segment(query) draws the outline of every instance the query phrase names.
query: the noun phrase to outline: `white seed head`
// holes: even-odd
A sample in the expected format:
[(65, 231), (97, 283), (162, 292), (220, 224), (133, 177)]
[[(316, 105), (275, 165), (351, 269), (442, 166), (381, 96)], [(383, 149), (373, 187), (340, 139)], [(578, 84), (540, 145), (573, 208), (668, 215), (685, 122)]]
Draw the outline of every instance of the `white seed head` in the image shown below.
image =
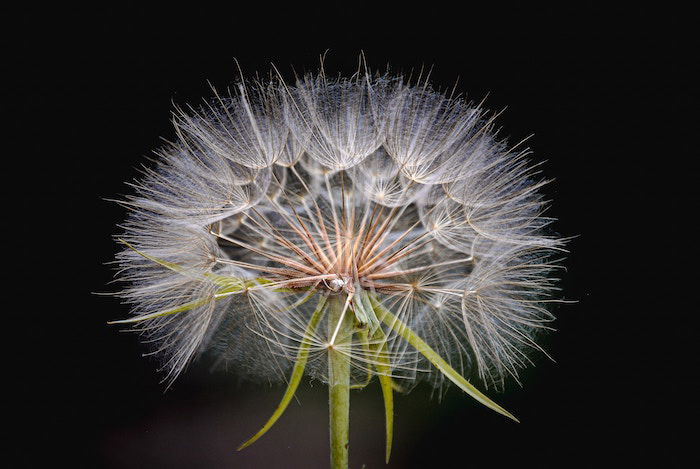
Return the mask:
[[(528, 150), (511, 147), (494, 133), (492, 116), (480, 106), (436, 91), (424, 82), (412, 83), (400, 76), (362, 74), (331, 79), (323, 73), (304, 75), (293, 86), (274, 79), (265, 83), (239, 84), (226, 95), (219, 94), (199, 108), (176, 109), (173, 120), (176, 139), (158, 151), (157, 167), (147, 170), (124, 203), (130, 210), (121, 236), (130, 246), (118, 254), (119, 278), (129, 283), (121, 294), (133, 307), (136, 327), (163, 361), (167, 381), (173, 381), (198, 352), (210, 351), (241, 374), (264, 380), (283, 379), (303, 344), (309, 351), (308, 374), (326, 380), (328, 344), (351, 359), (354, 380), (361, 383), (378, 359), (391, 363), (392, 375), (409, 381), (424, 376), (439, 387), (445, 380), (391, 328), (383, 323), (367, 343), (357, 338), (365, 326), (361, 292), (369, 292), (461, 373), (477, 373), (485, 383), (497, 386), (530, 362), (528, 349), (540, 349), (532, 337), (554, 319), (545, 307), (555, 292), (553, 252), (562, 248), (563, 241), (546, 233), (552, 219), (542, 216), (547, 206), (539, 191), (544, 182), (530, 161)], [(340, 299), (355, 316), (358, 334), (343, 338), (325, 316), (311, 332), (306, 330), (320, 296)], [(380, 352), (370, 352), (362, 347), (368, 343)]]

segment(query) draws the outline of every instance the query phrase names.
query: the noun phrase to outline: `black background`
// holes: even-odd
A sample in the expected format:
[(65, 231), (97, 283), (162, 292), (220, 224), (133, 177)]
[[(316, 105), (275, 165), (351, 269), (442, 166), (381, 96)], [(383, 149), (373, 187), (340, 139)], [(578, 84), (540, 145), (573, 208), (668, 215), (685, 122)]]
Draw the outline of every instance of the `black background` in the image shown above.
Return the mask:
[[(235, 376), (210, 372), (206, 363), (195, 363), (166, 393), (153, 362), (142, 357), (137, 338), (105, 323), (128, 312), (117, 300), (93, 293), (115, 291), (109, 262), (118, 248), (112, 239), (125, 210), (106, 200), (129, 192), (125, 182), (137, 177), (137, 166), (173, 132), (168, 121), (174, 104), (196, 103), (211, 95), (208, 83), (223, 88), (237, 77), (236, 58), (245, 76), (268, 73), (272, 61), (290, 79), (293, 71), (315, 70), (325, 50), (327, 72), (353, 73), (362, 49), (371, 68), (407, 71), (433, 66), (432, 82), (441, 89), (453, 86), (477, 100), (487, 95), (486, 107), (507, 110), (498, 121), (514, 141), (535, 133), (529, 144), (554, 182), (547, 188), (559, 233), (572, 239), (561, 286), (565, 297), (577, 302), (556, 308), (558, 331), (542, 340), (556, 364), (542, 357), (523, 376), (523, 388), (511, 383), (504, 393), (490, 395), (520, 418), (520, 425), (507, 421), (452, 388), (440, 402), (425, 387), (396, 398), (394, 448), (390, 467), (502, 467), (518, 464), (553, 466), (627, 464), (661, 455), (667, 462), (679, 457), (686, 434), (683, 425), (698, 409), (689, 392), (697, 366), (681, 364), (696, 337), (689, 325), (692, 292), (679, 288), (677, 266), (690, 262), (695, 250), (687, 246), (696, 236), (683, 205), (698, 202), (686, 182), (697, 153), (691, 117), (697, 85), (688, 72), (696, 58), (680, 12), (629, 12), (625, 10), (571, 11), (459, 12), (435, 7), (429, 11), (378, 11), (365, 6), (351, 13), (313, 8), (301, 15), (264, 5), (258, 12), (179, 11), (174, 17), (160, 12), (146, 18), (139, 9), (26, 14), (16, 18), (18, 32), (3, 38), (11, 57), (6, 91), (13, 105), (8, 139), (19, 147), (8, 157), (7, 183), (20, 183), (6, 197), (13, 218), (7, 229), (9, 254), (20, 253), (21, 307), (11, 309), (18, 324), (8, 361), (19, 376), (13, 387), (24, 413), (15, 431), (36, 450), (20, 453), (27, 464), (44, 457), (78, 466), (120, 468), (327, 467), (327, 399), (323, 386), (304, 384), (286, 414), (264, 438), (239, 454), (234, 448), (257, 430), (273, 410), (284, 389), (238, 382)], [(383, 467), (383, 409), (377, 384), (352, 396), (350, 467)]]

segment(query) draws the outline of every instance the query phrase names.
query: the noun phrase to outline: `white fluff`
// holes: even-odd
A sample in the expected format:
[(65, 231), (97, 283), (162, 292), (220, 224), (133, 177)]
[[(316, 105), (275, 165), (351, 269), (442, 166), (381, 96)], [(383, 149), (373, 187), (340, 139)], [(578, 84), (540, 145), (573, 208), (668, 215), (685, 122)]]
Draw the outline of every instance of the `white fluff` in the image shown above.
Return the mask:
[[(501, 385), (506, 374), (517, 378), (518, 370), (529, 363), (528, 349), (539, 349), (532, 336), (554, 319), (545, 306), (555, 298), (553, 250), (560, 250), (564, 242), (546, 231), (552, 220), (542, 215), (547, 206), (538, 191), (545, 181), (538, 177), (526, 150), (515, 150), (494, 135), (492, 117), (480, 106), (434, 91), (425, 81), (413, 84), (399, 76), (358, 74), (350, 78), (330, 78), (323, 73), (300, 77), (294, 87), (280, 82), (239, 84), (231, 94), (216, 96), (199, 109), (176, 110), (173, 121), (177, 140), (158, 151), (158, 164), (134, 185), (134, 194), (123, 202), (131, 210), (120, 237), (130, 244), (119, 255), (119, 278), (128, 284), (121, 294), (132, 306), (137, 328), (161, 358), (168, 382), (174, 380), (196, 353), (210, 349), (222, 361), (255, 379), (282, 379), (294, 359), (316, 301), (306, 301), (315, 292), (350, 295), (358, 289), (368, 289), (461, 373), (477, 372), (486, 384)], [(385, 329), (393, 375), (410, 380), (423, 376), (441, 386), (442, 375), (431, 370), (396, 333)], [(313, 336), (307, 373), (325, 379), (325, 356), (333, 327), (323, 319)], [(355, 380), (362, 381), (372, 360), (352, 338), (344, 347), (353, 364)], [(242, 290), (223, 293), (217, 275), (241, 281)], [(158, 316), (192, 301), (197, 306), (181, 312)], [(174, 270), (143, 255), (177, 265)]]

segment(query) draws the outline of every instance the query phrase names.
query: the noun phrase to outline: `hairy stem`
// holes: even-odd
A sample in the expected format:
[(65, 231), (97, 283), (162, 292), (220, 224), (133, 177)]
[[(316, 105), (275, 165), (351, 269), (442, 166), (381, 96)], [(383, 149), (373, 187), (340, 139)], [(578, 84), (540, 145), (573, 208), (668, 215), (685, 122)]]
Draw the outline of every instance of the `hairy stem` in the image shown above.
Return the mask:
[(337, 332), (334, 342), (328, 349), (329, 383), (330, 444), (331, 462), (331, 469), (346, 469), (348, 465), (350, 384), (350, 351), (352, 336), (352, 319), (350, 314), (342, 315), (345, 302), (342, 297), (333, 297), (329, 299), (328, 321), (329, 335)]

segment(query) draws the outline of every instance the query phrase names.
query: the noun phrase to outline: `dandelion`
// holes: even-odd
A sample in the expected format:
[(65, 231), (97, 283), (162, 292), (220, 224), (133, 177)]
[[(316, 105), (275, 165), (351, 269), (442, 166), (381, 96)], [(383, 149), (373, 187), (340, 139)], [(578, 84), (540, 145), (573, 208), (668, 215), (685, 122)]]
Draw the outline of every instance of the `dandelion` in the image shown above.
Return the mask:
[(323, 381), (329, 388), (331, 467), (347, 467), (350, 389), (362, 389), (376, 376), (385, 402), (386, 457), (389, 461), (393, 429), (393, 394), (423, 379), (440, 389), (451, 382), (484, 405), (509, 418), (517, 420), (463, 377), (473, 372), (485, 388), (501, 388), (507, 375), (518, 380), (518, 371), (530, 362), (529, 349), (541, 350), (532, 337), (554, 319), (545, 306), (555, 300), (554, 255), (564, 241), (546, 233), (552, 219), (542, 216), (547, 206), (539, 190), (545, 182), (522, 142), (511, 146), (495, 132), (495, 115), (462, 97), (434, 90), (427, 79), (359, 72), (350, 77), (329, 77), (323, 71), (299, 77), (293, 85), (276, 78), (241, 83), (198, 107), (177, 108), (172, 116), (176, 137), (157, 152), (157, 163), (132, 185), (134, 193), (121, 201), (130, 211), (119, 238), (125, 248), (117, 255), (119, 278), (128, 284), (120, 294), (134, 309), (131, 318), (113, 322), (132, 325), (161, 359), (164, 380), (170, 385), (194, 357), (208, 350), (244, 377), (287, 382), (281, 402), (267, 422), (241, 449), (261, 437), (285, 411), (304, 375)]

